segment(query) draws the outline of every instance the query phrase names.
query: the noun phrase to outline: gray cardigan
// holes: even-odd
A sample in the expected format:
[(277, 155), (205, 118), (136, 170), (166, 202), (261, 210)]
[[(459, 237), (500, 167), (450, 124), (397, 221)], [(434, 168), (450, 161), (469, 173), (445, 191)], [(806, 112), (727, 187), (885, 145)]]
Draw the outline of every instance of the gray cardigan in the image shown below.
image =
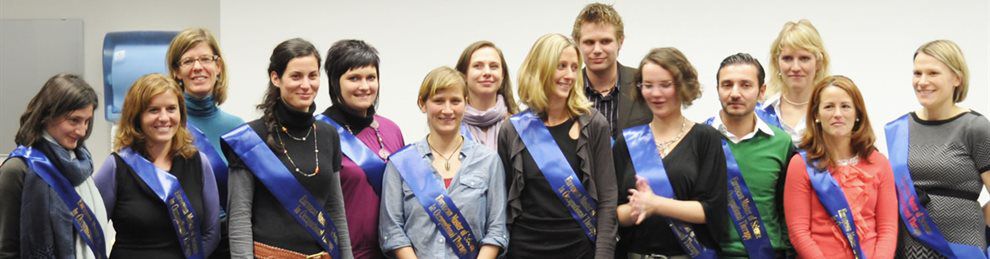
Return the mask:
[[(238, 161), (232, 161), (229, 170), (228, 182), (229, 234), (231, 258), (254, 258), (253, 217), (253, 205), (255, 193), (256, 179), (253, 173)], [(323, 206), (334, 223), (338, 233), (338, 245), (342, 258), (347, 259), (353, 258), (346, 220), (339, 175), (339, 171), (334, 171), (330, 183), (325, 187), (330, 188), (331, 197), (337, 197), (328, 199)], [(331, 130), (327, 124), (318, 124), (318, 132), (322, 137), (331, 134), (324, 132)], [(225, 144), (222, 145), (229, 162), (232, 154)], [(268, 209), (283, 210), (283, 207), (262, 209)], [(333, 149), (327, 147), (323, 153)], [(275, 152), (277, 156), (282, 152)], [(295, 221), (289, 224), (297, 224)]]
[[(589, 186), (585, 186), (590, 195), (598, 202), (597, 218), (597, 238), (595, 250), (595, 258), (614, 258), (614, 249), (616, 241), (617, 223), (616, 201), (618, 195), (611, 148), (611, 135), (608, 123), (604, 117), (596, 109), (590, 109), (590, 112), (578, 116), (577, 121), (581, 128), (579, 137), (577, 141), (577, 155), (580, 160), (580, 169), (578, 173), (589, 179)], [(500, 130), (498, 141), (498, 152), (506, 172), (506, 178), (512, 180), (507, 192), (508, 206), (507, 224), (511, 225), (522, 212), (522, 203), (520, 197), (525, 184), (522, 153), (526, 148), (514, 126), (510, 123), (504, 123)]]

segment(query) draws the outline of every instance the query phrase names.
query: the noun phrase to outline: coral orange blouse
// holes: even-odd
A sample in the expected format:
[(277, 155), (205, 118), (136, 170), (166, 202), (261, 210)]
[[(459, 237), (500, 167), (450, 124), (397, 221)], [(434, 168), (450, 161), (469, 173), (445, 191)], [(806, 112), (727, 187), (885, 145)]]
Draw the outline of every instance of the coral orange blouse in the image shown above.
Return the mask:
[[(897, 200), (895, 185), (892, 170), (888, 160), (875, 150), (866, 160), (857, 159), (829, 167), (829, 171), (841, 187), (851, 208), (861, 247), (868, 259), (893, 258), (896, 245), (898, 227)], [(835, 222), (825, 210), (810, 182), (804, 159), (799, 155), (794, 155), (788, 167), (784, 192), (785, 219), (790, 239), (800, 258), (853, 258), (853, 253), (841, 231)]]

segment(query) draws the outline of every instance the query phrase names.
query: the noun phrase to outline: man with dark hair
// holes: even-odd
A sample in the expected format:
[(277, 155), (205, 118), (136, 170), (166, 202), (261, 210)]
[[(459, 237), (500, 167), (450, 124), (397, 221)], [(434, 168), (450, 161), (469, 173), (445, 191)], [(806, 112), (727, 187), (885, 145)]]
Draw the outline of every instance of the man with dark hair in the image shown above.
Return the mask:
[(764, 95), (766, 88), (764, 81), (765, 73), (759, 61), (746, 53), (739, 53), (723, 59), (717, 74), (717, 92), (723, 110), (705, 122), (723, 134), (722, 147), (726, 156), (729, 194), (728, 207), (730, 229), (725, 231), (726, 236), (719, 240), (723, 258), (784, 258), (790, 246), (787, 237), (782, 208), (782, 188), (789, 159), (795, 151), (789, 135), (781, 129), (767, 124), (755, 111), (758, 101)]
[(596, 109), (602, 113), (609, 122), (613, 136), (622, 129), (631, 126), (648, 122), (652, 116), (650, 111), (644, 102), (634, 101), (630, 91), (636, 91), (635, 69), (621, 65), (617, 61), (618, 52), (621, 48), (624, 38), (624, 26), (620, 16), (612, 6), (599, 3), (593, 3), (586, 6), (578, 15), (575, 20), (572, 31), (572, 36), (578, 45), (586, 64), (583, 71), (585, 87), (585, 93)]

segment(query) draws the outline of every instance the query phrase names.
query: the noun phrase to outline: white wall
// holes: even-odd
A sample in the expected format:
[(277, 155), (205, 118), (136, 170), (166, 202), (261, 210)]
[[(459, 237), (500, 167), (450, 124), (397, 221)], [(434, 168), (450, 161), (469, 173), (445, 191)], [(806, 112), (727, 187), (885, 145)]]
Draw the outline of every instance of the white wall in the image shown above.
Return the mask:
[[(851, 77), (864, 92), (875, 130), (880, 134), (884, 123), (918, 107), (911, 88), (912, 54), (919, 45), (931, 40), (944, 38), (956, 41), (964, 50), (972, 74), (969, 99), (961, 104), (990, 115), (990, 93), (988, 86), (988, 3), (984, 1), (840, 1), (788, 1), (786, 5), (776, 2), (726, 1), (717, 4), (680, 1), (618, 2), (615, 7), (623, 17), (627, 36), (619, 58), (625, 65), (636, 66), (650, 48), (672, 46), (683, 51), (699, 71), (704, 90), (703, 97), (685, 112), (690, 119), (700, 121), (714, 114), (720, 107), (713, 91), (717, 66), (724, 57), (739, 52), (749, 52), (766, 64), (770, 44), (786, 21), (808, 18), (819, 30), (833, 61), (831, 72)], [(491, 40), (503, 49), (514, 81), (516, 71), (535, 39), (541, 35), (553, 32), (569, 34), (575, 16), (587, 2), (558, 1), (391, 1), (372, 0), (356, 2), (305, 1), (290, 6), (271, 1), (220, 1), (220, 27), (224, 34), (221, 44), (229, 64), (232, 94), (224, 109), (249, 120), (261, 116), (252, 106), (260, 102), (267, 81), (266, 68), (273, 46), (288, 38), (301, 37), (311, 41), (324, 53), (334, 41), (349, 38), (363, 39), (376, 46), (382, 55), (380, 113), (400, 125), (408, 142), (419, 140), (427, 133), (424, 117), (416, 107), (415, 96), (422, 79), (429, 70), (442, 65), (453, 66), (464, 47), (477, 40)], [(325, 89), (316, 101), (321, 112), (330, 102)], [(877, 146), (885, 151), (883, 136)]]
[[(86, 143), (92, 152), (95, 165), (99, 166), (109, 154), (111, 146), (110, 125), (104, 118), (102, 53), (103, 39), (107, 32), (138, 30), (181, 30), (187, 27), (206, 27), (219, 35), (219, 2), (213, 1), (180, 0), (166, 1), (94, 0), (0, 0), (0, 19), (41, 19), (74, 18), (83, 20), (84, 67), (85, 73), (81, 76), (94, 88), (101, 99), (100, 105), (94, 117), (93, 134)], [(1, 136), (0, 141), (13, 141), (14, 136)], [(1, 111), (5, 113), (16, 113), (18, 117), (24, 110), (17, 111)], [(41, 81), (35, 89), (40, 89)], [(4, 123), (18, 123), (12, 121)]]

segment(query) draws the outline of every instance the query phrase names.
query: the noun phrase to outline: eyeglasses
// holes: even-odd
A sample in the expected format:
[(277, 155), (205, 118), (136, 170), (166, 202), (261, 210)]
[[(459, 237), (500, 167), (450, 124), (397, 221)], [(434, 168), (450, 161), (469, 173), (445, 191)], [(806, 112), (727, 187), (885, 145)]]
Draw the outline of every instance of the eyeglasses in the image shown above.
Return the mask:
[(662, 81), (655, 84), (653, 83), (642, 82), (636, 84), (637, 88), (649, 90), (651, 90), (655, 88), (669, 88), (674, 86), (675, 82), (671, 80), (666, 80), (668, 81)]
[(192, 57), (183, 59), (179, 61), (179, 67), (192, 67), (197, 61), (202, 65), (211, 65), (221, 58), (217, 55), (211, 55), (213, 56), (208, 56)]

